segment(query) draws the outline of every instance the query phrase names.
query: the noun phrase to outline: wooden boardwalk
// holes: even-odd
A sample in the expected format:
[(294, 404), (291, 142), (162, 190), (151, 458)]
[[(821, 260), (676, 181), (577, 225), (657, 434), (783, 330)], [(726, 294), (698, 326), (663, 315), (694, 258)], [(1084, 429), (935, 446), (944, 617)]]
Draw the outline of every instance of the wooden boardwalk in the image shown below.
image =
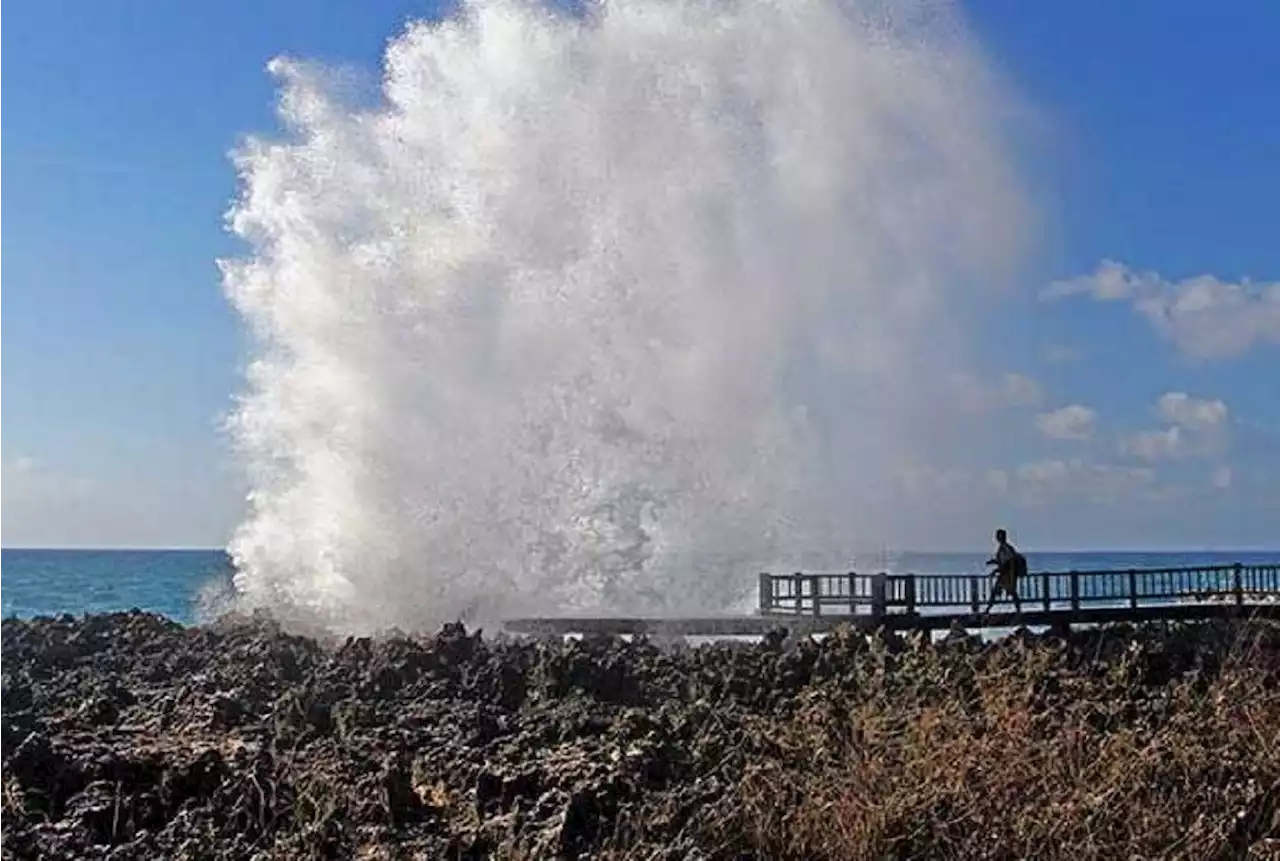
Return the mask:
[(1005, 596), (983, 615), (994, 580), (988, 575), (931, 575), (843, 572), (762, 573), (758, 577), (758, 607), (756, 615), (689, 618), (648, 618), (572, 617), (509, 619), (503, 625), (508, 632), (530, 634), (644, 634), (666, 636), (702, 635), (707, 636), (759, 635), (780, 627), (813, 634), (846, 625), (865, 629), (916, 630), (1003, 628), (1019, 626), (1055, 626), (1250, 616), (1280, 619), (1280, 564), (1142, 569), (1034, 572), (1019, 582), (1020, 613)]

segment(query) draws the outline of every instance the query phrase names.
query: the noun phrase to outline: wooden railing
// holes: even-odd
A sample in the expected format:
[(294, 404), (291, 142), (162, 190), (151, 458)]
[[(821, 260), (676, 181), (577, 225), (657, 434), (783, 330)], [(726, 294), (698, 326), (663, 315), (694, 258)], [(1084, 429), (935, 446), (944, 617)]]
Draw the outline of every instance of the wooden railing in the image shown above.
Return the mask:
[[(1019, 580), (1017, 590), (1023, 611), (1074, 611), (1097, 607), (1137, 607), (1190, 602), (1242, 604), (1280, 600), (1280, 564), (1236, 565), (1146, 569), (1057, 571), (1034, 572)], [(880, 616), (891, 613), (964, 612), (979, 613), (987, 605), (994, 582), (992, 575), (932, 575), (843, 572), (798, 572), (790, 574), (759, 574), (759, 610), (762, 615), (863, 615)], [(1008, 606), (1012, 599), (1001, 594), (996, 606)]]

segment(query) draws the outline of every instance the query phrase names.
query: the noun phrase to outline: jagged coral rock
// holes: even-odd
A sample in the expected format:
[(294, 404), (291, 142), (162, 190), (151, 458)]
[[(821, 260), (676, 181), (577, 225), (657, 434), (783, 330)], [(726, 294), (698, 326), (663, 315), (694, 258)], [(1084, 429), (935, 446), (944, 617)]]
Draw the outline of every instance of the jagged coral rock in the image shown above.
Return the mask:
[(4, 856), (63, 858), (523, 857), (768, 858), (1268, 857), (1280, 833), (1280, 633), (1269, 624), (1240, 622), (1015, 635), (989, 644), (955, 631), (939, 643), (842, 631), (818, 641), (771, 636), (759, 643), (663, 648), (651, 641), (591, 638), (576, 642), (488, 639), (455, 624), (436, 634), (324, 643), (291, 634), (259, 614), (188, 629), (155, 615), (136, 613), (3, 622)]

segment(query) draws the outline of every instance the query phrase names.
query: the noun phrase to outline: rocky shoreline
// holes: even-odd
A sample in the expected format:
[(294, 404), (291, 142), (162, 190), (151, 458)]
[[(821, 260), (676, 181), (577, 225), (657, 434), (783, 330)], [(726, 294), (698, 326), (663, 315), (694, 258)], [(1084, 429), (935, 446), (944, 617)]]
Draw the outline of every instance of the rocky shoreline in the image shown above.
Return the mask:
[[(1237, 603), (1236, 595), (1219, 592), (1205, 592), (1187, 591), (1178, 596), (1183, 603), (1197, 603), (1228, 604)], [(1240, 602), (1250, 605), (1269, 604), (1280, 603), (1280, 595), (1269, 592), (1245, 591), (1240, 594)]]
[(451, 625), (436, 635), (324, 644), (285, 632), (264, 618), (231, 617), (189, 629), (156, 615), (136, 613), (3, 622), (3, 854), (5, 858), (707, 858), (1280, 858), (1280, 627), (1259, 621), (1124, 627), (1054, 636), (1019, 632), (993, 644), (953, 635), (945, 641), (838, 634), (823, 639), (667, 648), (642, 640), (593, 639), (575, 642), (495, 639)]

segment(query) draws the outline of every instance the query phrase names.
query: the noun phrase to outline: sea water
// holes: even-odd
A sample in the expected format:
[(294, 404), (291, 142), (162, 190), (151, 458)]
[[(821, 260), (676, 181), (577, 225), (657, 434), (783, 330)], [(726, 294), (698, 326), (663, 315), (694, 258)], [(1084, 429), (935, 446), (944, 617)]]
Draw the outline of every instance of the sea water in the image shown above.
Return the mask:
[(231, 573), (229, 556), (222, 550), (106, 550), (20, 549), (7, 548), (0, 551), (0, 599), (5, 617), (15, 616), (25, 618), (66, 613), (74, 614), (139, 609), (157, 612), (184, 623), (195, 622), (201, 596), (220, 585), (229, 584)]
[[(0, 551), (0, 598), (5, 618), (140, 609), (157, 612), (187, 624), (200, 620), (207, 596), (230, 583), (230, 558), (220, 550), (49, 550), (7, 549)], [(1280, 563), (1280, 550), (1240, 552), (1221, 551), (1179, 552), (1028, 552), (1029, 570), (1081, 570), (1145, 568)], [(866, 559), (858, 570), (885, 570), (923, 574), (982, 573), (987, 552), (889, 553), (882, 560)], [(741, 571), (742, 581), (753, 586), (755, 571)]]

